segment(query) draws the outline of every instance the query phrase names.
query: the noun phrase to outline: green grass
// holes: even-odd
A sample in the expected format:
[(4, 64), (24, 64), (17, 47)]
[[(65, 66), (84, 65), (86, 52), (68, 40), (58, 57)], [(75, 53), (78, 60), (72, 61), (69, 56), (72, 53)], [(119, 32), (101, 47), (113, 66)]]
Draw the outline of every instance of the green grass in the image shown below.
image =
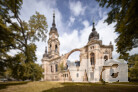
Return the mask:
[(3, 89), (7, 88), (9, 86), (15, 85), (13, 86), (17, 85), (21, 85), (29, 83), (27, 82), (0, 82), (0, 90)]
[(138, 85), (138, 82), (115, 82), (112, 84), (123, 84), (134, 85)]
[(135, 85), (132, 83), (123, 83), (115, 84), (117, 83), (110, 84), (110, 83), (103, 85), (99, 83), (80, 83), (64, 82), (66, 83), (60, 82), (4, 82), (6, 83), (0, 82), (0, 92), (138, 92), (138, 86), (136, 82)]

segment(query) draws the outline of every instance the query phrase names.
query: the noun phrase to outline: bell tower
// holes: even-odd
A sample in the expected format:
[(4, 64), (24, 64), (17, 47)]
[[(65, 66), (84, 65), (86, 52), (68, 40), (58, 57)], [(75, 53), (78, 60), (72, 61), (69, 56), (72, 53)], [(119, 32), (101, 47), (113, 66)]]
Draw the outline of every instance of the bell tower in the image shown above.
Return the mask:
[(53, 12), (53, 21), (52, 26), (49, 33), (48, 46), (48, 52), (50, 56), (55, 57), (59, 56), (59, 53), (60, 43), (58, 39), (59, 35), (56, 27), (55, 20), (55, 12)]

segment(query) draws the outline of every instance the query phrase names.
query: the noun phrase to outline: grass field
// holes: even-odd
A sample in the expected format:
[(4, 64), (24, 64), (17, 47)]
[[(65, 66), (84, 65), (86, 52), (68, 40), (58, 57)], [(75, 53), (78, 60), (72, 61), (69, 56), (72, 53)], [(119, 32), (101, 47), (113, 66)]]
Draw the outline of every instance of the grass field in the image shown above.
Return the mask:
[(138, 92), (138, 83), (122, 83), (116, 84), (118, 83), (110, 84), (105, 84), (105, 85), (93, 83), (73, 83), (69, 82), (71, 83), (64, 82), (66, 83), (60, 82), (7, 82), (3, 83), (5, 82), (0, 82), (0, 92)]

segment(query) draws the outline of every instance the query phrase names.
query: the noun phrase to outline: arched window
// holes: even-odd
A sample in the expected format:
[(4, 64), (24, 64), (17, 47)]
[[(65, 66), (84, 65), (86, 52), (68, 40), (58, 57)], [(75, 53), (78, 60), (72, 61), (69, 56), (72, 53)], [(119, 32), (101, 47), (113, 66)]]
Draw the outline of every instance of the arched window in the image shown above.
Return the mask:
[(58, 70), (58, 65), (56, 63), (55, 67), (56, 73)]
[(58, 48), (57, 45), (55, 45), (55, 51), (56, 53)]
[(108, 60), (108, 56), (106, 54), (104, 57), (105, 62), (106, 61)]
[(95, 63), (95, 54), (93, 53), (91, 53), (91, 58), (90, 59), (91, 65), (94, 65)]

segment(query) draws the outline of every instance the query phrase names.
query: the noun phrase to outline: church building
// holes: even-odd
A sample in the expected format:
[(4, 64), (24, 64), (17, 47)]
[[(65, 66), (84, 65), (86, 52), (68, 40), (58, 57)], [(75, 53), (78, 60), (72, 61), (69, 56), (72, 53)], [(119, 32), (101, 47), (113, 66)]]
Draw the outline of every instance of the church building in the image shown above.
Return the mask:
[[(88, 43), (85, 45), (83, 47), (74, 49), (67, 53), (63, 55), (60, 55), (60, 42), (58, 38), (59, 37), (58, 30), (56, 27), (55, 20), (55, 13), (53, 13), (53, 20), (52, 27), (50, 29), (48, 42), (48, 46), (45, 49), (45, 53), (43, 54), (42, 63), (42, 67), (44, 70), (43, 74), (44, 76), (43, 81), (73, 81), (72, 76), (71, 78), (70, 72), (68, 68), (68, 58), (72, 53), (76, 51), (80, 51), (80, 61), (76, 61), (75, 63), (77, 68), (78, 67), (79, 69), (82, 60), (84, 59), (88, 59), (88, 61), (91, 67), (93, 73), (91, 73), (92, 77), (94, 75), (94, 71), (97, 58), (98, 59), (104, 59), (105, 61), (109, 59), (112, 59), (112, 55), (113, 47), (112, 43), (110, 41), (109, 45), (104, 45), (102, 44), (102, 40), (99, 39), (99, 32), (98, 34), (95, 27), (95, 23), (93, 23), (92, 31), (91, 32), (88, 38)], [(76, 74), (74, 74), (74, 76), (79, 77), (83, 77), (83, 81), (88, 81), (88, 75), (85, 71), (84, 75), (80, 76), (80, 74), (76, 72)]]

